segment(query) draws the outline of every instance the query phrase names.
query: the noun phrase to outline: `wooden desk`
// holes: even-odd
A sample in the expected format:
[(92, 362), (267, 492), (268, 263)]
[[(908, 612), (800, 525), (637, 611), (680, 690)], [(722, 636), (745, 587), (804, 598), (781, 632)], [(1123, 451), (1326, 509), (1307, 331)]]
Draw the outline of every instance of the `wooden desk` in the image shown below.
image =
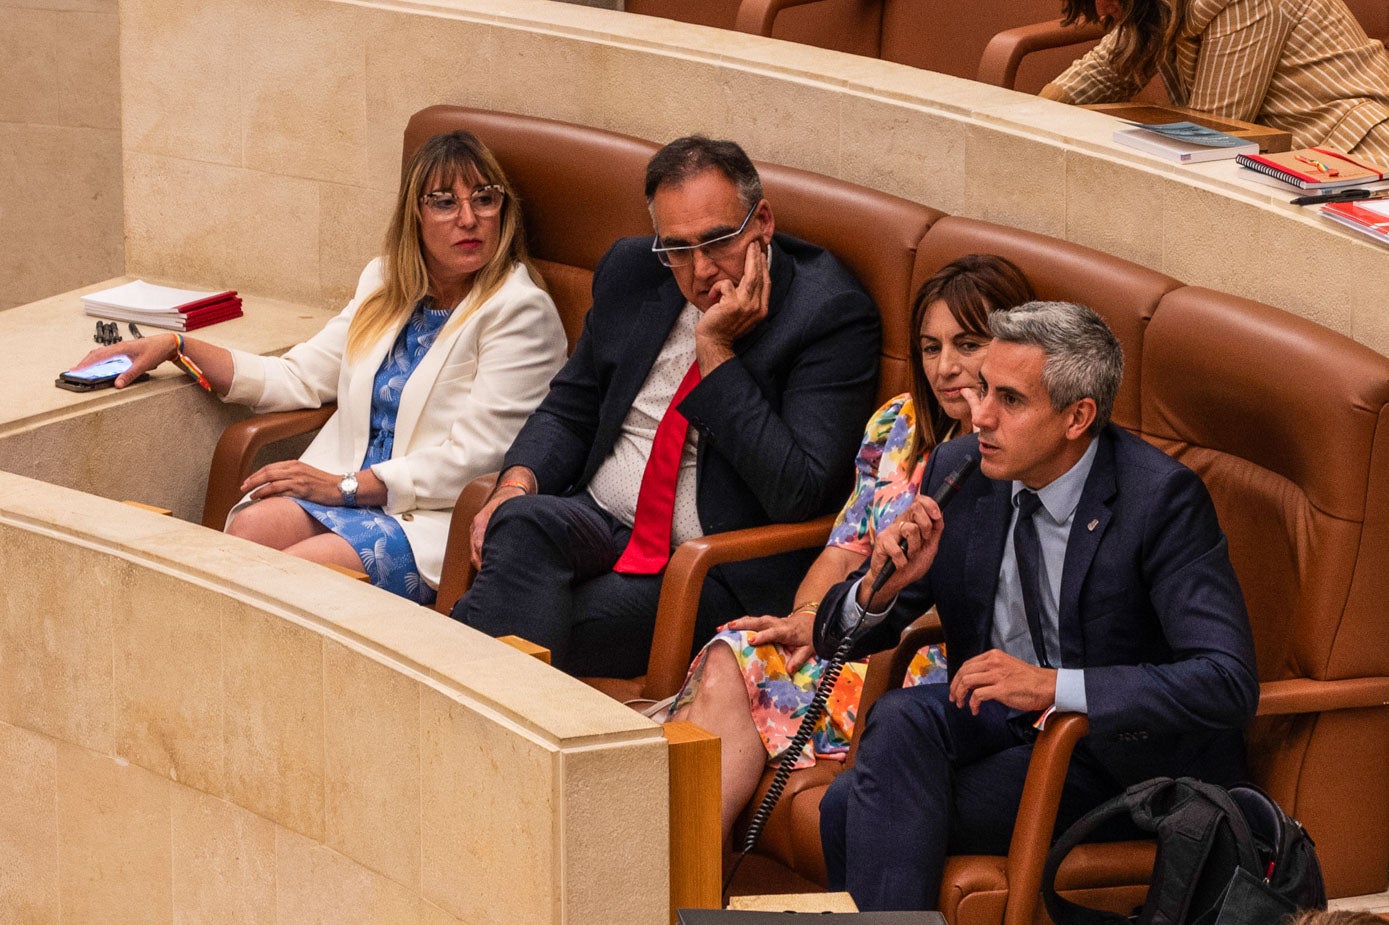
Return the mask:
[(1292, 150), (1292, 139), (1290, 133), (1251, 123), (1215, 116), (1195, 110), (1162, 104), (1160, 103), (1118, 103), (1091, 104), (1080, 107), (1128, 121), (1149, 124), (1186, 121), (1259, 143), (1261, 153), (1274, 153)]

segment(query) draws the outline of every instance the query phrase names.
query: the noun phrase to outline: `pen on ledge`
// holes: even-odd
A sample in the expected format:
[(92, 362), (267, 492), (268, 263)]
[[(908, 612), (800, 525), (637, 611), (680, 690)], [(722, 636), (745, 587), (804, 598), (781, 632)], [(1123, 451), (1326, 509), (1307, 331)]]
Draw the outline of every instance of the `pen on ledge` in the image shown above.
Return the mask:
[(1378, 199), (1389, 197), (1389, 189), (1371, 190), (1357, 188), (1325, 193), (1298, 197), (1290, 200), (1291, 204), (1300, 206), (1305, 205)]

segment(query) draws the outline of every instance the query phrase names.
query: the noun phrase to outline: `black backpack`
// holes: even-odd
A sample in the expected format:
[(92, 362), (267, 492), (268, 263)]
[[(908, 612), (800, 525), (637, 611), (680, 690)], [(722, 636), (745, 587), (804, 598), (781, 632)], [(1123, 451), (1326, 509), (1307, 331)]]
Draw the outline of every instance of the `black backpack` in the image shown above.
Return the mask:
[[(1326, 908), (1326, 895), (1312, 837), (1260, 789), (1248, 784), (1227, 789), (1189, 778), (1156, 778), (1134, 786), (1088, 813), (1068, 829), (1049, 851), (1043, 878), (1043, 900), (1056, 925), (1204, 925), (1272, 924), (1294, 909)], [(1116, 817), (1127, 817), (1141, 830), (1156, 835), (1157, 855), (1146, 901), (1133, 918), (1078, 905), (1057, 895), (1055, 876), (1064, 857), (1106, 821)]]

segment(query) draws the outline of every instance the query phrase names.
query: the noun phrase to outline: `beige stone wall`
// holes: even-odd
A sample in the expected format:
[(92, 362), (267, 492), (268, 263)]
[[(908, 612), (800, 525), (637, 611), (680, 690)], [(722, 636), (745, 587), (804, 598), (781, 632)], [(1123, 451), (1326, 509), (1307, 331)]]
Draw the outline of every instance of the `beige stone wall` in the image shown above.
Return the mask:
[(0, 179), (0, 310), (119, 274), (123, 268), (123, 248), (117, 0), (0, 0)]
[[(247, 290), (328, 304), (341, 299), (377, 241), (398, 172), (400, 133), (411, 112), (441, 102), (510, 110), (597, 125), (658, 140), (697, 130), (740, 139), (753, 155), (860, 182), (950, 211), (1012, 224), (1103, 249), (1194, 283), (1235, 292), (1302, 314), (1384, 352), (1389, 352), (1389, 319), (1379, 294), (1389, 288), (1389, 252), (1292, 206), (1271, 189), (1238, 179), (1232, 163), (1179, 168), (1112, 145), (1108, 117), (902, 66), (702, 27), (541, 0), (286, 0), (273, 4), (234, 0), (122, 0), (122, 39), (128, 271), (237, 278)], [(189, 46), (206, 50), (198, 59), (180, 52)]]
[(0, 788), (0, 922), (173, 924), (177, 922), (301, 923), (654, 923), (666, 918), (665, 742), (656, 726), (584, 685), (440, 615), (319, 568), (210, 531), (0, 472)]

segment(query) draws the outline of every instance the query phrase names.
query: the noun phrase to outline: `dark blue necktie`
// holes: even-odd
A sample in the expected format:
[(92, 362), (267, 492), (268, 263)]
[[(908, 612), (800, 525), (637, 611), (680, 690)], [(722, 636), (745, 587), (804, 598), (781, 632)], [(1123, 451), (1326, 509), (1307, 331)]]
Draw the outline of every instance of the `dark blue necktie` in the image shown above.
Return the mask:
[(1015, 556), (1018, 568), (1028, 627), (1039, 666), (1046, 668), (1051, 667), (1046, 655), (1042, 623), (1043, 616), (1040, 579), (1041, 557), (1040, 542), (1033, 516), (1041, 506), (1040, 498), (1034, 491), (1024, 489), (1017, 495), (1019, 512), (1013, 533)]

